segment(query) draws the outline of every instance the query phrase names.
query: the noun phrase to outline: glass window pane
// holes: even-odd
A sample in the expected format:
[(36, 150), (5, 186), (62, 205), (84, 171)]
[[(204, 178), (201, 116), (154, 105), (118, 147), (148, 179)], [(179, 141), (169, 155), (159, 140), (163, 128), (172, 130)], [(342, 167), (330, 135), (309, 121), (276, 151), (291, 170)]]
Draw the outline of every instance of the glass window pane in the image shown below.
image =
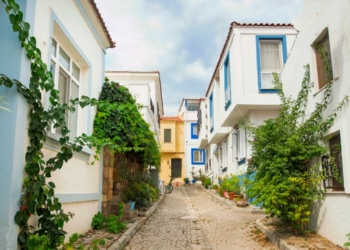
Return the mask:
[(57, 47), (57, 43), (52, 37), (51, 50), (51, 54), (56, 57)]
[(261, 69), (264, 70), (277, 70), (281, 69), (281, 61), (279, 47), (279, 43), (269, 43), (263, 42), (265, 43), (261, 43)]
[(199, 107), (199, 104), (197, 103), (188, 103), (187, 106), (187, 110), (190, 111), (198, 111)]
[(69, 72), (70, 68), (70, 59), (66, 52), (61, 48), (59, 50), (59, 61)]
[[(77, 136), (78, 114), (78, 105), (76, 105), (75, 108), (76, 108), (75, 112), (71, 112), (70, 115), (69, 125), (70, 135), (70, 139), (72, 140)], [(79, 97), (79, 86), (73, 81), (71, 81), (71, 94), (70, 99), (74, 99)]]
[[(59, 71), (58, 86), (59, 96), (59, 100), (60, 104), (66, 103), (67, 102), (66, 98), (67, 94), (68, 77), (67, 77), (63, 74), (60, 72)], [(61, 134), (61, 127), (57, 127), (59, 128), (56, 128), (56, 133), (57, 133)], [(66, 115), (65, 120), (67, 126), (68, 119), (68, 116)]]
[(164, 129), (164, 142), (171, 142), (171, 129)]
[(194, 162), (200, 162), (200, 151), (196, 150), (195, 152), (194, 150)]
[(55, 79), (55, 66), (56, 66), (55, 62), (51, 61), (50, 70), (50, 72), (52, 73), (52, 77), (54, 81)]
[(197, 126), (198, 125), (194, 125), (193, 128), (193, 134), (197, 136), (198, 135)]
[(59, 73), (58, 86), (59, 96), (60, 104), (66, 103), (67, 100), (66, 99), (67, 91), (68, 79), (65, 75), (60, 72)]
[(80, 79), (80, 70), (73, 61), (72, 66), (72, 73), (75, 78), (79, 81)]

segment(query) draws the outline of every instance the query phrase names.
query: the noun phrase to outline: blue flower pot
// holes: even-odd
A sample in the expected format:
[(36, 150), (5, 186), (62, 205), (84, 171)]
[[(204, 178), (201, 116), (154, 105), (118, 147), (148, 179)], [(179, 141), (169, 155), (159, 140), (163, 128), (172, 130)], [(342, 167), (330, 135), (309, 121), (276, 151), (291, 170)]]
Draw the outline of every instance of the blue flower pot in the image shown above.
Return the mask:
[(135, 206), (135, 201), (131, 201), (129, 202), (130, 210), (131, 211), (133, 211)]

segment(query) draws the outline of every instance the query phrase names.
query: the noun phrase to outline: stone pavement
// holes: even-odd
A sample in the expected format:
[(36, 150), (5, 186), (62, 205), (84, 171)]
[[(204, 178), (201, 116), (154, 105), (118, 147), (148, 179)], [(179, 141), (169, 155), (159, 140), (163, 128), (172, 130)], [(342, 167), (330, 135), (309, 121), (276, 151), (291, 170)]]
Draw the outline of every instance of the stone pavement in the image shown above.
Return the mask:
[(199, 250), (244, 249), (277, 249), (274, 245), (270, 244), (264, 245), (253, 239), (250, 233), (256, 220), (264, 216), (258, 214), (240, 213), (216, 201), (207, 193), (202, 188), (195, 186), (183, 186), (179, 187), (175, 187), (172, 193), (166, 196), (163, 202), (134, 236), (125, 248), (127, 250), (149, 250), (188, 249)]

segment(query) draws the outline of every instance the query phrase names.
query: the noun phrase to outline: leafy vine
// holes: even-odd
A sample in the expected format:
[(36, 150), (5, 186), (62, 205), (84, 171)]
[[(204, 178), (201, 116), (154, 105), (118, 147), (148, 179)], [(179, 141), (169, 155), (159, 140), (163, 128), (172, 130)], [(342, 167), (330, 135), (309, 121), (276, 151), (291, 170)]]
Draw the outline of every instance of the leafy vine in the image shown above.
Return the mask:
[[(320, 170), (319, 163), (320, 156), (328, 153), (328, 147), (323, 143), (325, 134), (333, 124), (337, 114), (348, 103), (348, 95), (344, 98), (327, 118), (323, 119), (322, 114), (327, 108), (330, 102), (332, 82), (325, 86), (323, 100), (315, 105), (315, 109), (307, 119), (305, 119), (305, 111), (309, 94), (313, 86), (310, 80), (310, 67), (306, 64), (301, 89), (296, 100), (285, 96), (282, 87), (282, 83), (277, 74), (274, 73), (274, 83), (281, 101), (281, 106), (279, 114), (276, 118), (266, 120), (263, 125), (256, 127), (250, 124), (245, 124), (248, 131), (254, 139), (251, 143), (252, 147), (252, 155), (248, 167), (248, 174), (256, 173), (255, 179), (251, 182), (248, 191), (248, 196), (256, 198), (255, 204), (261, 204), (271, 216), (277, 216), (284, 222), (290, 224), (296, 231), (303, 232), (306, 228), (311, 211), (310, 206), (312, 202), (323, 197), (324, 191), (318, 186), (324, 177)], [(327, 56), (320, 45), (316, 45), (317, 51), (320, 55), (327, 70), (327, 78), (330, 78), (331, 68), (328, 64)]]

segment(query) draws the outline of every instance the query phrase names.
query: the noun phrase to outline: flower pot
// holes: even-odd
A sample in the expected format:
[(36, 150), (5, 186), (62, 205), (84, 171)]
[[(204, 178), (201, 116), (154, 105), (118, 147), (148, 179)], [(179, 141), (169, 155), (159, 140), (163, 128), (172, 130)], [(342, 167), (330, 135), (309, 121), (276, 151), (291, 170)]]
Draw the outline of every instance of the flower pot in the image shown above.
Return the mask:
[(130, 207), (130, 211), (133, 211), (135, 206), (135, 201), (130, 201), (129, 203)]
[(186, 180), (185, 183), (187, 186), (189, 184), (189, 180)]
[(223, 196), (226, 198), (228, 198), (228, 193), (225, 189), (223, 192)]
[(228, 192), (228, 198), (229, 200), (233, 200), (234, 196), (235, 196), (235, 192), (230, 192), (232, 191)]

